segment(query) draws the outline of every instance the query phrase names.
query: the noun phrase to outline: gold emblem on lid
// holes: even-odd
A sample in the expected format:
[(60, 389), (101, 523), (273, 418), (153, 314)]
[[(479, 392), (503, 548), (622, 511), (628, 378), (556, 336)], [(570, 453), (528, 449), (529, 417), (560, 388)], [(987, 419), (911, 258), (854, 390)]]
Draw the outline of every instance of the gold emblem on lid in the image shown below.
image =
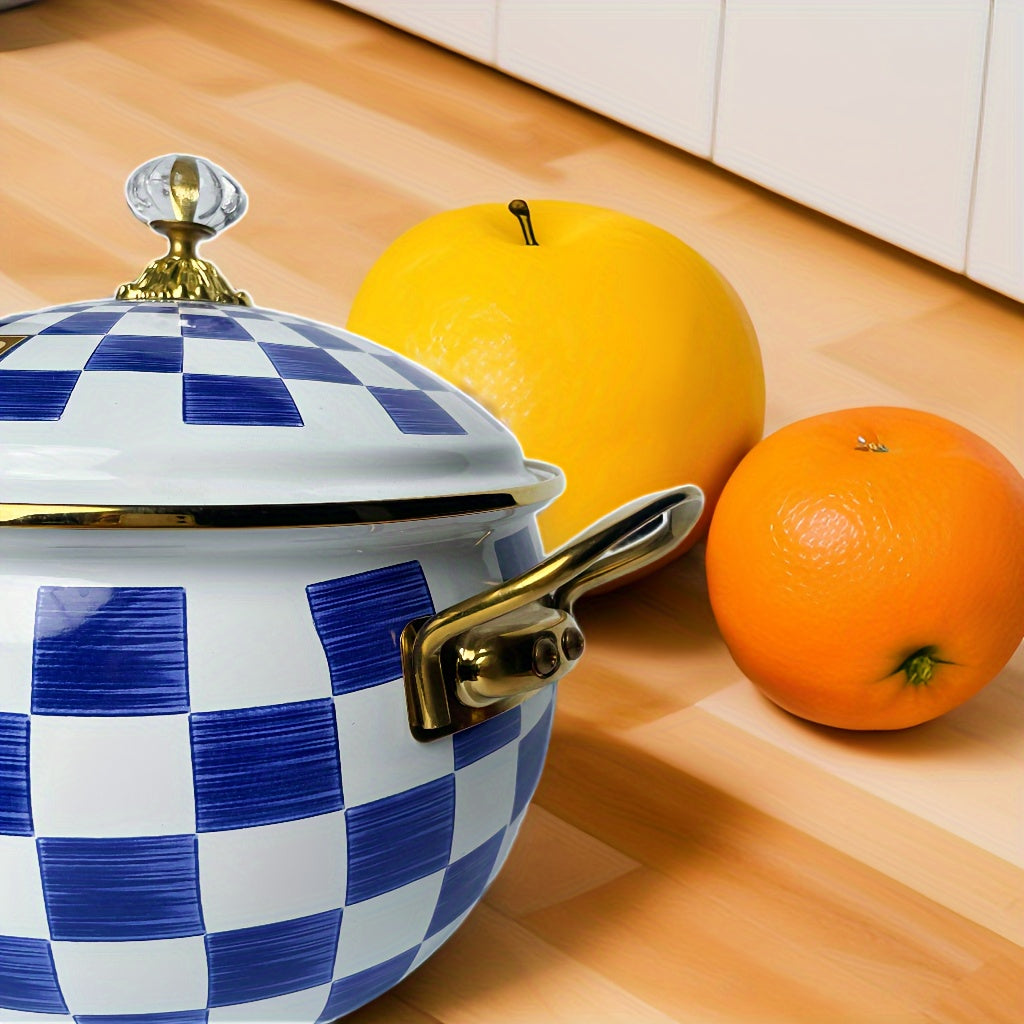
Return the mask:
[(197, 256), (198, 244), (228, 227), (244, 214), (247, 204), (245, 193), (235, 181), (216, 165), (195, 156), (173, 154), (149, 161), (134, 171), (126, 186), (126, 199), (135, 216), (169, 239), (170, 247), (166, 255), (150, 263), (135, 280), (122, 285), (115, 294), (117, 299), (135, 301), (199, 300), (249, 306), (252, 302), (246, 292), (233, 290), (214, 264)]
[(0, 358), (16, 346), (31, 336), (27, 335), (0, 335)]

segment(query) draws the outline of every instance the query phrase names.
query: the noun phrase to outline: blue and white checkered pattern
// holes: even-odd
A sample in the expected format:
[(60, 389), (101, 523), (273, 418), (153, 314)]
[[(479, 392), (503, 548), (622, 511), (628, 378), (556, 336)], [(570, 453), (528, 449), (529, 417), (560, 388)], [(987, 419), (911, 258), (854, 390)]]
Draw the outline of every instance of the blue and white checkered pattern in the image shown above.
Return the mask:
[[(11, 623), (25, 623), (24, 651), (0, 649), (0, 1022), (76, 1021), (82, 1024), (213, 1024), (220, 1021), (284, 1021), (301, 1024), (332, 1021), (385, 991), (437, 949), (475, 905), (508, 853), (540, 775), (551, 727), (553, 690), (464, 733), (422, 745), (409, 735), (397, 639), (404, 622), (452, 599), (452, 575), (509, 576), (540, 557), (533, 525), (474, 547), (483, 565), (447, 571), (443, 554), (405, 547), (402, 558), (367, 567), (364, 551), (336, 574), (308, 577), (308, 563), (274, 570), (261, 585), (272, 601), (281, 637), (267, 639), (267, 622), (244, 608), (253, 580), (223, 568), (215, 581), (201, 563), (187, 569), (156, 553), (160, 581), (95, 585), (91, 580), (3, 586)], [(287, 646), (284, 654), (249, 650), (271, 642)]]
[(464, 435), (467, 430), (434, 396), (455, 393), (442, 380), (382, 348), (300, 318), (264, 310), (195, 302), (163, 304), (112, 301), (61, 306), (0, 320), (0, 333), (29, 336), (0, 360), (0, 420), (45, 421), (61, 419), (66, 409), (90, 386), (90, 374), (102, 372), (161, 374), (171, 376), (183, 422), (197, 425), (304, 426), (303, 405), (314, 401), (314, 392), (296, 385), (301, 381), (346, 385), (364, 391), (380, 406), (400, 433), (423, 435)]
[[(59, 306), (0, 319), (0, 435), (0, 475), (10, 479), (4, 500), (21, 502), (152, 505), (341, 502), (502, 491), (535, 482), (511, 433), (467, 396), (413, 362), (365, 338), (292, 315), (269, 310), (199, 302), (137, 303), (110, 300)], [(53, 474), (53, 449), (64, 472)]]

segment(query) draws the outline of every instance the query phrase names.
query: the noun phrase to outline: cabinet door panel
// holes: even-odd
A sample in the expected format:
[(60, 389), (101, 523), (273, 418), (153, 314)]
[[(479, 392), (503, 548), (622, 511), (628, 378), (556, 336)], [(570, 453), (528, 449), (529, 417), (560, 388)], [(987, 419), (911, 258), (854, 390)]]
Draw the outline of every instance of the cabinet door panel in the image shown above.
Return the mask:
[(373, 0), (358, 0), (344, 4), (483, 62), (494, 63), (495, 0)]
[(982, 121), (982, 131), (967, 269), (971, 277), (1024, 301), (1024, 0), (995, 0)]
[(856, 3), (823, 3), (810, 0), (728, 0), (725, 17), (720, 92), (713, 159), (720, 165), (951, 268), (964, 270), (989, 8), (988, 0), (863, 0)]
[(710, 150), (721, 3), (717, 0), (677, 0), (665, 3), (645, 0), (499, 0), (497, 36), (497, 65), (503, 70), (694, 153), (707, 156)]

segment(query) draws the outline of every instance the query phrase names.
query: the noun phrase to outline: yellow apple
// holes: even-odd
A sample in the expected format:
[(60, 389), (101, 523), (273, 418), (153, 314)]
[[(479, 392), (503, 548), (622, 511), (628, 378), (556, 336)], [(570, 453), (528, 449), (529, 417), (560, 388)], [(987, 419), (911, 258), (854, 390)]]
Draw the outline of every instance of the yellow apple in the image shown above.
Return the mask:
[(697, 483), (709, 501), (694, 540), (705, 530), (716, 499), (733, 468), (762, 435), (764, 420), (764, 378), (759, 347), (751, 321), (735, 291), (704, 258), (669, 232), (632, 216), (580, 203), (546, 200), (476, 205), (440, 213), (414, 226), (385, 250), (365, 278), (351, 308), (347, 328), (393, 348), (440, 374), (480, 402), (515, 433), (528, 457), (554, 462), (567, 474), (567, 490), (538, 520), (549, 551), (636, 496), (685, 483)]

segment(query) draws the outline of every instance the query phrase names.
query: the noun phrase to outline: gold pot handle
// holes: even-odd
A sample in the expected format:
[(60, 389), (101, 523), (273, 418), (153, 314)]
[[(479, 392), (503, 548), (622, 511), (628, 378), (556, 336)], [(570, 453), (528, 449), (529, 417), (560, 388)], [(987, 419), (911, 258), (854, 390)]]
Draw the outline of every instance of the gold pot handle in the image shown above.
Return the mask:
[(409, 622), (400, 638), (411, 731), (418, 740), (429, 740), (471, 727), (522, 702), (535, 691), (557, 681), (575, 665), (583, 651), (584, 637), (571, 611), (574, 601), (587, 591), (631, 573), (668, 555), (688, 535), (704, 510), (704, 496), (697, 486), (687, 485), (640, 498), (604, 518), (526, 572), (434, 615)]

